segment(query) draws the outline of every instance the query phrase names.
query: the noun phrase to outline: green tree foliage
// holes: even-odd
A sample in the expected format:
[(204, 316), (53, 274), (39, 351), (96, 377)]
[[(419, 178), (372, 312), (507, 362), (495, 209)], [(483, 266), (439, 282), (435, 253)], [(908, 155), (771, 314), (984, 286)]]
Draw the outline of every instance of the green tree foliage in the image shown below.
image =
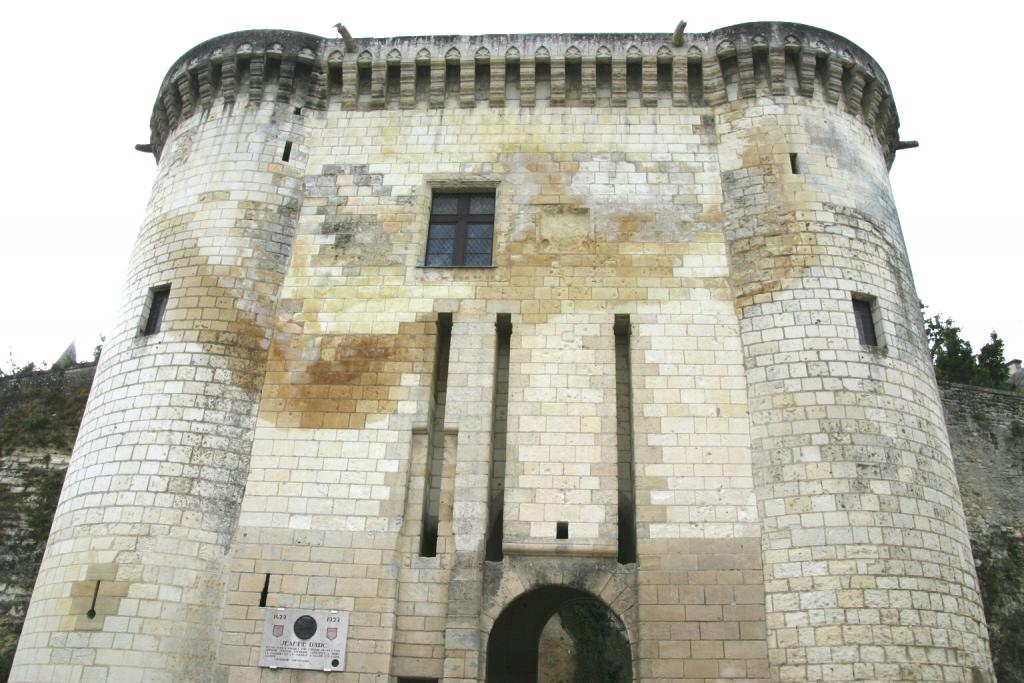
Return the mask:
[(979, 375), (985, 386), (997, 388), (1007, 387), (1009, 376), (1009, 369), (1005, 362), (1003, 341), (994, 330), (990, 336), (990, 342), (982, 347), (977, 357)]
[[(961, 329), (948, 317), (943, 320), (941, 315), (937, 314), (931, 317), (925, 317), (925, 326), (933, 364), (937, 378), (944, 381), (1001, 389), (1008, 388), (1009, 373), (1004, 356), (1004, 343), (995, 331), (991, 333), (989, 342), (982, 347), (979, 353), (975, 355), (970, 342), (961, 337)], [(922, 303), (922, 313), (925, 307)]]

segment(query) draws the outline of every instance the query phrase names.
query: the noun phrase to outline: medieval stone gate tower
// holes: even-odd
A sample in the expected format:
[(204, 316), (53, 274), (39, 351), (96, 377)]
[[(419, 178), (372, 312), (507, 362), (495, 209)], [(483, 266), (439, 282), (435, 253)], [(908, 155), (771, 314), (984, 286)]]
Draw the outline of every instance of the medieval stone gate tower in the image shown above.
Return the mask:
[[(160, 169), (129, 271), (121, 316), (101, 361), (15, 661), (12, 681), (513, 681), (537, 678), (539, 635), (562, 605), (588, 600), (611, 612), (627, 651), (623, 681), (988, 681), (991, 677), (986, 631), (939, 399), (923, 343), (917, 299), (886, 174), (898, 144), (896, 110), (884, 75), (869, 55), (838, 35), (806, 26), (758, 22), (701, 34), (542, 35), (341, 40), (276, 30), (223, 35), (189, 51), (167, 74), (154, 107), (151, 144)], [(325, 660), (323, 673), (265, 666), (265, 624), (281, 607), (346, 617), (345, 657)]]

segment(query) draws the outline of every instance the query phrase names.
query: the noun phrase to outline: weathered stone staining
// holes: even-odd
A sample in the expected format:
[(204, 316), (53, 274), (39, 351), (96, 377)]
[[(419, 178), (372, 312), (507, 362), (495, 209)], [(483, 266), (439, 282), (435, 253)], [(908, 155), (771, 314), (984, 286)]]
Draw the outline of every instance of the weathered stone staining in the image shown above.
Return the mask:
[[(866, 53), (838, 35), (801, 25), (757, 22), (706, 33), (329, 39), (283, 31), (245, 31), (207, 41), (182, 57), (165, 78), (153, 109), (151, 145), (161, 167), (127, 280), (122, 317), (101, 361), (15, 661), (13, 681), (301, 681), (310, 675), (258, 666), (266, 609), (338, 610), (350, 616), (343, 671), (315, 675), (349, 682), (517, 680), (538, 670), (508, 633), (538, 642), (552, 614), (571, 632), (574, 599), (603, 602), (628, 638), (629, 681), (990, 681), (986, 634), (960, 497), (887, 172), (899, 143), (897, 114), (883, 72)], [(426, 267), (428, 236), (447, 249), (430, 216), (433, 195), (471, 192), (495, 199), (490, 221), (457, 229), (455, 251), (487, 233), (493, 246), (487, 267)], [(168, 284), (171, 292), (159, 333), (139, 335), (147, 293)], [(852, 301), (869, 302), (877, 344), (860, 343)]]

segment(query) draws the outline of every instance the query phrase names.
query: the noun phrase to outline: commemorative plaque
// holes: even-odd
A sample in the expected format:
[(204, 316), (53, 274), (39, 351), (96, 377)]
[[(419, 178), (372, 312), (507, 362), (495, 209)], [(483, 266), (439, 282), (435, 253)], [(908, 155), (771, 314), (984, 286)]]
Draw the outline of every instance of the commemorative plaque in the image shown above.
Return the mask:
[(265, 614), (265, 621), (259, 663), (262, 667), (334, 671), (344, 671), (349, 613), (340, 611), (289, 609), (268, 609)]

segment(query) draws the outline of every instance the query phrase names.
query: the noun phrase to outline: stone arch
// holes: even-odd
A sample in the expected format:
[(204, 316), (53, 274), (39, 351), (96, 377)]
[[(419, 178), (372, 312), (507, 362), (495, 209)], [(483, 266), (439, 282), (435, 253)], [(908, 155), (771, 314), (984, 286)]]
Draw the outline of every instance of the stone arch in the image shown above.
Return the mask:
[(501, 572), (493, 576), (486, 587), (480, 625), (485, 657), (494, 625), (506, 609), (520, 597), (539, 589), (552, 586), (574, 589), (599, 600), (611, 610), (624, 624), (629, 643), (631, 655), (634, 659), (633, 670), (635, 674), (638, 654), (637, 588), (635, 567), (620, 565), (614, 560), (575, 558), (571, 560), (551, 558), (521, 558), (512, 556), (506, 558)]
[[(569, 673), (588, 679), (596, 679), (595, 672), (600, 672), (600, 679), (620, 683), (630, 683), (633, 679), (633, 659), (635, 650), (624, 621), (607, 603), (590, 592), (568, 585), (543, 585), (521, 594), (504, 607), (494, 622), (487, 640), (486, 683), (519, 683), (537, 681), (539, 673), (550, 667), (554, 658)], [(557, 652), (560, 648), (552, 641), (543, 641), (541, 636), (557, 632), (571, 638), (572, 650)]]

